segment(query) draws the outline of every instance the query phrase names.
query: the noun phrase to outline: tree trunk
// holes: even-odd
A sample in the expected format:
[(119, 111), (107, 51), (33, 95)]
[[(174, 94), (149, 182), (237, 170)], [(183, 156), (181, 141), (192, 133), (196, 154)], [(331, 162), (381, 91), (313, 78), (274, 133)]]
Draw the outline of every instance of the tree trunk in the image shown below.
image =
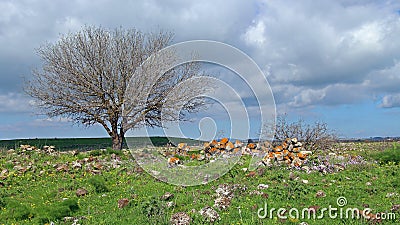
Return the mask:
[(121, 134), (116, 134), (112, 136), (112, 148), (115, 150), (122, 150), (124, 141), (124, 135), (123, 133)]

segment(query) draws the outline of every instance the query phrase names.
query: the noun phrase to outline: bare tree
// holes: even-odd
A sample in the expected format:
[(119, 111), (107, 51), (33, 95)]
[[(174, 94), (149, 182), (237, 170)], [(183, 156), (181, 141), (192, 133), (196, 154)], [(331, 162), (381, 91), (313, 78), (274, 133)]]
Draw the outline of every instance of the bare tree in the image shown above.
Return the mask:
[[(39, 106), (47, 116), (52, 117), (62, 116), (70, 118), (77, 123), (86, 126), (97, 124), (102, 125), (112, 139), (113, 149), (121, 149), (125, 135), (128, 130), (146, 126), (154, 127), (163, 126), (162, 121), (184, 120), (187, 113), (196, 112), (207, 104), (203, 98), (196, 97), (205, 92), (208, 87), (199, 79), (193, 79), (200, 75), (200, 66), (196, 63), (189, 63), (173, 68), (168, 68), (178, 57), (171, 51), (157, 57), (144, 67), (142, 66), (143, 62), (147, 62), (162, 49), (169, 45), (173, 37), (172, 33), (161, 31), (157, 33), (144, 33), (134, 29), (121, 29), (109, 30), (99, 27), (86, 26), (81, 31), (64, 35), (55, 44), (49, 43), (39, 48), (37, 52), (43, 62), (43, 67), (39, 70), (33, 70), (33, 79), (27, 82), (25, 89), (30, 96), (37, 100)], [(161, 77), (156, 73), (165, 72)], [(184, 81), (186, 85), (178, 85)], [(175, 90), (179, 86), (179, 91)]]
[(268, 132), (274, 131), (274, 140), (281, 142), (287, 138), (297, 138), (298, 140), (303, 142), (304, 146), (307, 150), (314, 151), (318, 149), (323, 150), (329, 149), (332, 144), (336, 142), (337, 137), (334, 131), (330, 130), (325, 122), (318, 121), (311, 124), (307, 123), (302, 119), (292, 122), (288, 121), (286, 113), (277, 117), (276, 122), (272, 129), (267, 123), (265, 130), (270, 131)]

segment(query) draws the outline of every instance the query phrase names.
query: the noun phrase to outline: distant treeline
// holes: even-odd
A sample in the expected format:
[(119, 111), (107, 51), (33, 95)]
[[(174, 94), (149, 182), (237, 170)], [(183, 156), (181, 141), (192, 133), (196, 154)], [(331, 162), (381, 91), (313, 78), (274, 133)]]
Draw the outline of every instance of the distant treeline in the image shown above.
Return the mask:
[[(0, 149), (15, 149), (22, 145), (26, 144), (40, 148), (44, 146), (55, 146), (57, 150), (63, 151), (74, 150), (87, 151), (85, 150), (103, 149), (112, 148), (112, 143), (111, 138), (61, 138), (41, 139), (26, 139), (4, 140), (0, 140)], [(171, 145), (176, 144), (180, 142), (185, 142), (189, 144), (195, 145), (200, 143), (199, 141), (191, 139), (180, 138), (154, 137), (127, 137), (124, 143), (124, 148), (127, 148), (127, 142), (130, 147), (143, 147), (151, 145), (158, 146), (166, 146), (170, 143)]]

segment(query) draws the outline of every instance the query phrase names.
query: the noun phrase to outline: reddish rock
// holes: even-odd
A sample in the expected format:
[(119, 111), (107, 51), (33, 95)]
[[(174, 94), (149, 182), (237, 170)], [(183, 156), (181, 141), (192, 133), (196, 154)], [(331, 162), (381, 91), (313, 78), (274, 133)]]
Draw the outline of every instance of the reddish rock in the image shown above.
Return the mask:
[(125, 198), (118, 200), (118, 208), (122, 208), (126, 207), (129, 203), (129, 199), (128, 198)]

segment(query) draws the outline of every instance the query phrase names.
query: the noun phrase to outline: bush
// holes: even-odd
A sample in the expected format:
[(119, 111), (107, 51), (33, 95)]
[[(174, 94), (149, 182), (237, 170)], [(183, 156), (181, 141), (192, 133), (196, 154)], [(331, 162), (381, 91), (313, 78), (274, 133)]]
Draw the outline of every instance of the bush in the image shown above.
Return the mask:
[(89, 183), (94, 186), (96, 193), (99, 193), (108, 192), (109, 190), (105, 182), (104, 178), (103, 178), (100, 176), (95, 176), (89, 179)]
[(327, 123), (318, 121), (313, 124), (307, 124), (302, 118), (294, 122), (289, 122), (286, 114), (279, 117), (278, 115), (275, 126), (271, 127), (268, 123), (264, 129), (265, 135), (270, 134), (272, 130), (274, 133), (274, 140), (280, 142), (284, 141), (287, 138), (296, 138), (303, 143), (304, 148), (310, 151), (321, 150), (325, 150), (330, 149), (337, 139), (337, 137), (332, 130), (328, 129)]
[(59, 202), (53, 205), (42, 208), (41, 213), (39, 213), (39, 217), (37, 219), (42, 223), (47, 223), (51, 221), (58, 220), (59, 220), (65, 217), (70, 216), (73, 214), (71, 213), (78, 211), (79, 209), (78, 201), (75, 199), (68, 199), (61, 202)]
[(18, 202), (14, 200), (9, 200), (7, 203), (6, 207), (10, 209), (10, 212), (8, 216), (10, 216), (10, 218), (12, 218), (16, 220), (24, 220), (29, 219), (30, 215), (32, 215), (32, 214), (27, 206)]
[(163, 202), (162, 202), (157, 198), (153, 196), (149, 199), (143, 202), (141, 207), (142, 209), (142, 213), (147, 216), (149, 217), (158, 216), (164, 214), (164, 209)]

